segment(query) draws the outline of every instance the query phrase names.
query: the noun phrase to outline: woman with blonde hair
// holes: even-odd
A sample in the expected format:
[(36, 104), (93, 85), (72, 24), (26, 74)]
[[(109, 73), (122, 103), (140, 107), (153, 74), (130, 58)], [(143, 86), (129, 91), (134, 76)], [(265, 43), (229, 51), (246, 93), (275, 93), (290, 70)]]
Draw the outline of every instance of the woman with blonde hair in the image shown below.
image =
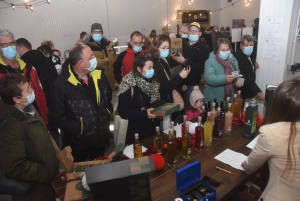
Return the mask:
[(264, 191), (261, 196), (260, 200), (268, 201), (283, 200), (299, 200), (300, 196), (300, 148), (300, 84), (300, 79), (292, 79), (282, 82), (276, 89), (268, 120), (266, 125), (260, 128), (260, 135), (257, 143), (245, 162), (242, 165), (247, 174), (251, 174), (263, 165), (267, 160), (269, 166), (270, 174), (268, 183)]

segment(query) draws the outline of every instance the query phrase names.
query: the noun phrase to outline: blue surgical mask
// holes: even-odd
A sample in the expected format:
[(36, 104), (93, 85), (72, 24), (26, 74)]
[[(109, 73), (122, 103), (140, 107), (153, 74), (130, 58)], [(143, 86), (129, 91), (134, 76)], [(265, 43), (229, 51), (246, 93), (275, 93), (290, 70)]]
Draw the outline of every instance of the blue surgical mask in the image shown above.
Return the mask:
[(136, 52), (140, 52), (142, 50), (142, 46), (133, 46), (133, 50)]
[(169, 49), (165, 49), (163, 50), (159, 50), (160, 52), (160, 57), (165, 58), (169, 56)]
[(225, 59), (226, 59), (230, 56), (231, 52), (232, 51), (225, 51), (227, 52), (223, 51), (220, 51), (219, 56), (220, 58)]
[(94, 70), (97, 66), (97, 61), (96, 57), (92, 59), (88, 62), (90, 62), (90, 66), (87, 70), (91, 71), (90, 72)]
[(188, 34), (182, 34), (182, 38), (188, 38)]
[(94, 41), (99, 42), (101, 41), (102, 37), (102, 35), (100, 34), (93, 34), (93, 36), (92, 36)]
[(199, 40), (199, 36), (197, 35), (189, 35), (188, 37), (191, 42), (197, 42)]
[(5, 48), (2, 48), (2, 50), (4, 57), (6, 57), (8, 59), (14, 59), (16, 57), (17, 53), (16, 47), (14, 46), (9, 46)]
[(252, 54), (253, 50), (253, 46), (248, 46), (243, 48), (245, 49), (243, 50), (244, 54), (248, 55), (248, 56)]
[(22, 104), (26, 106), (26, 107), (34, 102), (35, 98), (35, 93), (32, 91), (28, 96), (27, 94), (27, 98), (26, 96), (28, 102), (26, 103), (20, 103)]
[(150, 70), (146, 70), (146, 74), (143, 76), (149, 79), (153, 77), (154, 73), (154, 69)]
[(216, 29), (217, 30), (213, 30), (216, 32), (220, 31)]

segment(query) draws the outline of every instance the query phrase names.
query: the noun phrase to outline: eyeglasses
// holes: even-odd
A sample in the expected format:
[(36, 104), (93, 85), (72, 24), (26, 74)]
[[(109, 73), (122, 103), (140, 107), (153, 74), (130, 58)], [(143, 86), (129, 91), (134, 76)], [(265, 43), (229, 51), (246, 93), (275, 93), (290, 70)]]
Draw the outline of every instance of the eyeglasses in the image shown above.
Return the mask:
[(91, 33), (96, 34), (102, 34), (104, 32), (100, 31), (94, 31)]
[(195, 33), (199, 33), (201, 31), (199, 30), (189, 30), (190, 33), (194, 34)]
[(14, 41), (13, 41), (9, 43), (0, 43), (0, 46), (3, 48), (5, 48), (9, 46), (16, 46), (16, 42)]

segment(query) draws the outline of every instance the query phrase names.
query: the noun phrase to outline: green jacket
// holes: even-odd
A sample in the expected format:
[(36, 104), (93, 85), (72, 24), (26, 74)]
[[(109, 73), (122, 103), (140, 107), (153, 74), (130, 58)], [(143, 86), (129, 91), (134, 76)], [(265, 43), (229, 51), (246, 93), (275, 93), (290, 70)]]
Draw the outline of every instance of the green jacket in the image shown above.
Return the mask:
[[(22, 140), (22, 133), (19, 124), (13, 120), (8, 120), (0, 126), (0, 166), (6, 175), (13, 178), (18, 178), (27, 181), (34, 181), (33, 187), (29, 195), (26, 195), (24, 200), (48, 200), (42, 192), (35, 192), (42, 190), (41, 186), (50, 186), (51, 188), (50, 182), (53, 177), (58, 171), (58, 161), (56, 153), (50, 140), (46, 126), (37, 111), (33, 117), (30, 117), (18, 109), (14, 106), (5, 104), (0, 99), (0, 121), (7, 118), (15, 118), (20, 121), (26, 134), (26, 144), (27, 150), (31, 152), (33, 155), (29, 162), (26, 158), (24, 143)], [(38, 194), (38, 197), (34, 194)]]
[[(225, 89), (224, 87), (226, 83), (226, 75), (224, 72), (224, 67), (216, 60), (215, 55), (212, 51), (209, 56), (209, 59), (206, 60), (205, 65), (204, 75), (205, 83), (204, 94), (206, 102), (208, 100), (214, 101), (215, 97), (220, 104), (220, 100), (224, 100), (225, 105), (226, 104), (225, 97)], [(230, 63), (234, 62), (235, 65), (238, 71), (239, 71), (238, 63), (236, 59), (233, 55), (230, 55)], [(231, 95), (231, 99), (232, 101), (232, 97)], [(233, 88), (234, 90), (234, 85)]]

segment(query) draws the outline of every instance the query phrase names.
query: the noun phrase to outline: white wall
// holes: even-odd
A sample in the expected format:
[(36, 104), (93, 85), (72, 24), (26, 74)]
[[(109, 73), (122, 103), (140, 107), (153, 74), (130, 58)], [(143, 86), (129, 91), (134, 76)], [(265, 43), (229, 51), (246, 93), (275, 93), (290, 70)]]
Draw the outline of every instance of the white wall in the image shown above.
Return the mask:
[(259, 18), (260, 10), (260, 4), (261, 0), (252, 0), (252, 3), (247, 7), (246, 8), (244, 0), (235, 3), (234, 4), (235, 0), (233, 0), (234, 5), (226, 8), (223, 7), (233, 4), (228, 2), (227, 0), (220, 0), (220, 7), (225, 9), (220, 11), (220, 21), (218, 25), (219, 25), (219, 27), (225, 26), (224, 27), (228, 26), (232, 29), (232, 20), (235, 19), (245, 19), (245, 24), (247, 27), (251, 27), (254, 23), (254, 18)]

